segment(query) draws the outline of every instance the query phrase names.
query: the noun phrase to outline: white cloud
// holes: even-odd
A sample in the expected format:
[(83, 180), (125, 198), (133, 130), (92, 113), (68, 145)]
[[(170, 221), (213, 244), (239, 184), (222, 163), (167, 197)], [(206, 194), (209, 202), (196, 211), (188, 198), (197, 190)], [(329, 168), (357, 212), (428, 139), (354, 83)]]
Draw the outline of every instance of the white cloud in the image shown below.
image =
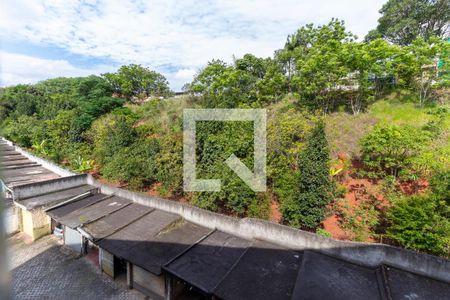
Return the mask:
[(119, 64), (140, 63), (163, 72), (170, 79), (181, 80), (172, 68), (191, 69), (199, 68), (212, 58), (216, 58), (231, 61), (233, 55), (238, 56), (249, 53), (264, 57), (271, 56), (274, 50), (282, 47), (287, 35), (294, 32), (299, 26), (312, 22), (319, 24), (328, 22), (333, 16), (344, 19), (350, 30), (361, 36), (376, 25), (379, 10), (385, 0), (362, 1), (358, 0), (277, 0), (249, 0), (245, 1), (213, 0), (200, 1), (196, 0), (175, 1), (95, 0), (86, 1), (76, 0), (5, 0), (0, 11), (0, 34), (3, 38), (23, 39), (36, 44), (53, 45), (65, 49), (71, 53), (91, 57), (108, 58)]
[(0, 86), (6, 86), (21, 83), (35, 83), (45, 78), (85, 76), (93, 74), (98, 74), (114, 70), (113, 68), (106, 66), (100, 66), (94, 69), (85, 69), (76, 67), (64, 60), (56, 60), (36, 58), (31, 56), (17, 54), (5, 52), (0, 52), (1, 70)]

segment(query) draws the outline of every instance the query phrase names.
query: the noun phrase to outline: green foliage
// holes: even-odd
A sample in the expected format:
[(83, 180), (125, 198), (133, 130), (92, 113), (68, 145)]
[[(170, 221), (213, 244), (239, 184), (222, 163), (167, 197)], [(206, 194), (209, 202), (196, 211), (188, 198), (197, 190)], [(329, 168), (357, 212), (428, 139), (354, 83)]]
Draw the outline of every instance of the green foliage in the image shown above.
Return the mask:
[(449, 256), (450, 250), (450, 225), (448, 203), (444, 211), (440, 202), (442, 198), (434, 195), (420, 195), (416, 196), (405, 197), (397, 200), (388, 212), (389, 218), (393, 224), (388, 228), (388, 235), (405, 247), (438, 255)]
[(120, 99), (109, 97), (101, 97), (101, 98), (89, 100), (81, 103), (77, 116), (73, 119), (69, 133), (72, 141), (79, 141), (82, 139), (82, 135), (86, 130), (90, 128), (92, 122), (97, 118), (102, 115), (107, 113), (115, 108), (119, 107), (123, 105), (124, 101)]
[[(450, 170), (446, 169), (448, 170), (440, 170), (436, 171), (434, 175), (431, 177), (430, 184), (433, 195), (444, 202), (440, 204), (443, 206), (447, 205), (447, 210), (450, 209)], [(447, 216), (449, 216), (448, 214), (447, 212)]]
[(191, 92), (202, 95), (204, 103), (207, 107), (219, 107), (230, 108), (245, 104), (246, 105), (258, 105), (270, 103), (280, 100), (284, 93), (284, 85), (285, 79), (280, 65), (275, 60), (258, 58), (250, 54), (246, 54), (243, 58), (237, 59), (233, 65), (228, 65), (222, 61), (218, 60), (213, 60), (195, 77), (193, 82), (189, 86)]
[(132, 99), (134, 97), (141, 99), (151, 96), (167, 96), (171, 94), (166, 78), (162, 74), (158, 73), (140, 65), (133, 64), (129, 65), (123, 66), (115, 73), (107, 73), (102, 75), (107, 81), (114, 92), (128, 99)]
[(292, 225), (296, 227), (300, 226), (308, 228), (316, 228), (325, 216), (325, 208), (331, 202), (334, 192), (334, 185), (329, 176), (329, 157), (328, 146), (325, 135), (324, 123), (320, 121), (312, 131), (304, 149), (300, 155), (298, 164), (300, 169), (300, 174), (298, 182), (298, 191), (295, 198), (282, 203), (282, 210), (284, 219)]
[(376, 208), (376, 206), (373, 199), (364, 199), (364, 198), (358, 201), (358, 205), (354, 206), (349, 204), (345, 202), (341, 205), (340, 213), (342, 216), (342, 227), (347, 234), (352, 240), (361, 241), (367, 241), (371, 237), (372, 237), (375, 226), (379, 224), (379, 212)]
[(158, 181), (162, 183), (166, 190), (170, 190), (173, 195), (182, 195), (183, 168), (182, 164), (183, 156), (183, 150), (182, 133), (170, 133), (161, 138), (160, 142), (161, 144), (161, 151), (156, 155), (155, 160)]
[(157, 164), (154, 159), (159, 152), (160, 148), (159, 142), (153, 138), (149, 140), (139, 141), (128, 147), (122, 147), (115, 153), (106, 159), (105, 163), (102, 169), (102, 174), (106, 179), (119, 181), (127, 183), (130, 189), (138, 190), (156, 181), (158, 173)]
[(73, 164), (72, 164), (76, 171), (82, 172), (86, 172), (93, 169), (94, 165), (94, 160), (88, 160), (84, 159), (80, 156), (79, 156), (74, 159)]
[(450, 5), (448, 1), (444, 0), (438, 0), (434, 1), (426, 0), (390, 0), (384, 4), (380, 12), (383, 15), (379, 18), (377, 28), (373, 30), (366, 36), (366, 40), (370, 40), (376, 38), (386, 38), (388, 41), (404, 45), (410, 44), (415, 38), (420, 37), (427, 39), (433, 36), (437, 36), (443, 39), (449, 38), (448, 25), (448, 17), (450, 14)]
[(320, 235), (321, 236), (328, 237), (332, 237), (331, 233), (326, 230), (322, 228), (317, 228), (316, 230), (316, 234)]
[(94, 122), (91, 129), (87, 134), (88, 140), (92, 142), (94, 154), (94, 156), (101, 164), (110, 157), (112, 157), (122, 149), (130, 146), (137, 140), (137, 134), (136, 130), (133, 126), (132, 120), (122, 115), (108, 114)]
[(426, 144), (430, 139), (428, 132), (408, 126), (384, 125), (378, 125), (368, 134), (361, 140), (362, 159), (365, 165), (370, 172), (369, 175), (377, 177), (385, 174), (395, 176), (404, 175), (408, 175), (414, 172), (412, 168), (412, 159), (418, 156), (424, 148)]
[(345, 45), (353, 40), (354, 36), (350, 33), (346, 31), (343, 22), (333, 19), (329, 24), (315, 28), (310, 24), (305, 28), (301, 28), (295, 36), (295, 40), (299, 45), (294, 48), (296, 59), (296, 73), (291, 80), (300, 94), (302, 102), (312, 109), (320, 109), (327, 112), (332, 110), (341, 92), (340, 86), (344, 85), (345, 77), (349, 74), (350, 70), (346, 64), (347, 57), (346, 56)]
[(34, 143), (32, 146), (33, 150), (39, 155), (44, 156), (44, 157), (48, 155), (48, 151), (46, 149), (46, 145), (47, 141), (45, 140), (44, 140), (40, 143)]
[(314, 124), (317, 120), (316, 116), (296, 110), (289, 106), (273, 109), (268, 116), (267, 135), (267, 173), (272, 185), (273, 192), (281, 203), (292, 201), (295, 196), (295, 188), (297, 185), (299, 170), (298, 162), (299, 154), (304, 147), (306, 141)]
[(241, 159), (246, 166), (251, 169), (253, 168), (253, 124), (250, 122), (197, 122), (197, 177), (202, 178), (221, 178), (222, 190), (218, 192), (199, 193), (194, 196), (193, 200), (196, 205), (213, 210), (218, 211), (230, 212), (241, 216), (245, 216), (249, 208), (254, 202), (257, 196), (224, 162), (232, 153)]
[[(399, 193), (395, 188), (397, 177), (415, 179), (433, 172), (437, 174), (431, 182), (436, 211), (448, 218), (448, 169), (450, 153), (448, 142), (448, 110), (430, 108), (438, 90), (445, 96), (449, 85), (449, 44), (431, 37), (431, 32), (424, 39), (412, 37), (406, 46), (394, 45), (380, 38), (358, 43), (341, 21), (334, 19), (324, 26), (305, 25), (288, 38), (284, 47), (276, 52), (273, 58), (260, 58), (248, 53), (229, 64), (214, 59), (185, 87), (191, 92), (190, 96), (142, 103), (144, 98), (170, 96), (167, 80), (160, 74), (138, 65), (123, 66), (115, 73), (79, 78), (56, 78), (35, 84), (0, 88), (0, 127), (4, 135), (20, 145), (33, 148), (36, 153), (83, 172), (88, 171), (136, 190), (156, 189), (162, 196), (185, 200), (200, 207), (237, 216), (270, 218), (272, 201), (279, 200), (285, 222), (293, 226), (314, 229), (319, 225), (333, 196), (344, 197), (347, 190), (340, 185), (336, 194), (332, 179), (337, 180), (343, 173), (341, 164), (329, 169), (328, 141), (334, 157), (340, 152), (357, 156), (361, 153), (369, 174), (378, 177), (393, 174), (384, 180), (388, 197), (397, 198)], [(224, 162), (231, 154), (237, 155), (248, 168), (253, 169), (253, 125), (249, 122), (197, 122), (197, 177), (221, 179), (222, 191), (215, 193), (183, 193), (183, 134), (183, 108), (234, 108), (267, 107), (269, 111), (267, 133), (267, 180), (269, 191), (265, 193), (254, 193)], [(351, 232), (354, 239), (366, 240), (375, 225), (378, 213), (372, 204), (365, 203), (360, 207), (343, 212), (345, 230)], [(403, 230), (405, 215), (395, 221), (391, 231), (403, 244), (415, 243), (413, 234)], [(432, 208), (420, 203), (420, 209), (426, 211), (427, 219), (423, 222), (427, 224), (436, 216), (428, 218)], [(327, 140), (319, 113), (336, 112), (325, 117)], [(376, 122), (392, 124), (378, 126), (368, 134)], [(317, 234), (330, 235), (319, 227)], [(410, 202), (402, 207), (416, 207)], [(139, 103), (126, 103), (125, 98)], [(372, 103), (381, 97), (387, 100)], [(360, 150), (358, 142), (363, 135)], [(377, 37), (389, 36), (376, 33)]]
[(42, 130), (41, 125), (35, 116), (22, 115), (14, 122), (10, 121), (6, 123), (4, 128), (3, 133), (6, 137), (14, 141), (20, 145), (26, 147), (30, 147), (34, 144), (39, 143), (43, 140), (41, 134)]

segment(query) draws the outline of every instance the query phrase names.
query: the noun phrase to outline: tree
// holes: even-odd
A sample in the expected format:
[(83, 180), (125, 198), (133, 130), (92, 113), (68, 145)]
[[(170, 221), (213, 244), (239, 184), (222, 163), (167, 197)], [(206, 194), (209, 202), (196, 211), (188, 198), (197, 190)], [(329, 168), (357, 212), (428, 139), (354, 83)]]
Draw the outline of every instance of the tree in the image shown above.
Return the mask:
[(443, 39), (450, 38), (450, 2), (447, 0), (390, 0), (384, 5), (379, 12), (383, 15), (379, 18), (377, 28), (373, 30), (366, 36), (366, 40), (370, 40), (381, 37), (387, 39), (388, 41), (402, 45), (409, 45), (416, 37), (421, 37), (426, 40), (433, 36), (437, 36)]
[(280, 100), (284, 93), (285, 83), (285, 77), (282, 72), (282, 67), (278, 62), (269, 58), (267, 59), (259, 58), (250, 54), (245, 54), (242, 58), (236, 59), (233, 65), (229, 65), (219, 60), (212, 60), (194, 79), (189, 87), (192, 93), (199, 94), (203, 97), (204, 104), (209, 107), (219, 107), (232, 108), (241, 105), (262, 105)]
[(300, 173), (298, 181), (298, 188), (296, 197), (282, 204), (283, 217), (291, 225), (296, 227), (300, 226), (311, 229), (315, 229), (324, 218), (326, 206), (333, 200), (334, 185), (329, 175), (329, 154), (328, 145), (325, 134), (325, 125), (321, 120), (313, 130), (304, 150), (300, 153), (298, 165), (300, 169)]
[(450, 48), (450, 43), (439, 39), (433, 36), (427, 41), (419, 37), (412, 41), (410, 45), (402, 47), (397, 47), (389, 62), (390, 68), (392, 73), (395, 77), (397, 86), (409, 89), (416, 91), (419, 96), (419, 104), (422, 105), (430, 98), (431, 93), (435, 88), (448, 86), (450, 82), (448, 73), (450, 62), (449, 58)]
[(161, 74), (140, 65), (133, 64), (129, 65), (123, 66), (115, 73), (107, 73), (102, 75), (107, 81), (115, 93), (116, 93), (128, 99), (132, 99), (134, 97), (142, 99), (151, 96), (167, 96), (171, 94), (167, 79)]
[(344, 85), (347, 90), (347, 96), (350, 108), (355, 115), (366, 109), (369, 104), (374, 100), (378, 93), (388, 87), (385, 83), (386, 79), (393, 78), (393, 71), (391, 62), (392, 58), (397, 52), (397, 47), (391, 45), (383, 39), (378, 39), (368, 43), (364, 43), (350, 42), (343, 45), (342, 56), (348, 69), (349, 73), (343, 80)]
[(344, 22), (334, 19), (326, 25), (315, 28), (311, 25), (300, 29), (297, 34), (297, 47), (293, 50), (296, 58), (296, 73), (292, 78), (292, 84), (300, 95), (302, 103), (314, 110), (319, 109), (325, 112), (331, 111), (345, 90), (346, 78), (350, 72), (347, 62), (349, 53), (345, 50), (345, 45), (353, 41), (354, 37), (351, 33), (346, 31)]

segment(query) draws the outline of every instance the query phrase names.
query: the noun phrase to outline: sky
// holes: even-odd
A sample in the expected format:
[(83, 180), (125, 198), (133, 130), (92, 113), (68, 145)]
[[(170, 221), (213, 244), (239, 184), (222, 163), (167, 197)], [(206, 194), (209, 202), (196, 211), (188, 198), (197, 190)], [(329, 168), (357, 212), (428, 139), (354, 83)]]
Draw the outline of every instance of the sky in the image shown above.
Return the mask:
[(190, 82), (195, 74), (212, 59), (220, 59), (231, 63), (234, 58), (249, 53), (262, 57), (272, 56), (274, 51), (283, 47), (286, 37), (305, 24), (312, 23), (319, 25), (328, 23), (333, 16), (345, 21), (346, 27), (360, 38), (376, 26), (380, 8), (386, 0), (239, 0), (178, 0), (145, 1), (135, 0), (2, 0), (0, 6), (0, 86), (6, 86), (21, 83), (34, 83), (41, 80), (62, 76), (67, 77), (83, 76), (116, 71), (121, 65), (134, 63), (143, 65), (161, 73), (168, 79), (173, 90), (178, 92), (185, 83)]

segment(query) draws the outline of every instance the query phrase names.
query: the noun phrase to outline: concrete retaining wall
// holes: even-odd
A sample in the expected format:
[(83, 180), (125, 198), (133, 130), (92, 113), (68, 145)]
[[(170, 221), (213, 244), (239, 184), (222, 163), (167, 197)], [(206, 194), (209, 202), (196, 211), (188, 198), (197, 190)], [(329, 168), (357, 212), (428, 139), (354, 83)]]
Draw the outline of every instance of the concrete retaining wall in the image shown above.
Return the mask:
[(12, 188), (13, 197), (14, 201), (28, 198), (33, 196), (51, 193), (62, 190), (67, 189), (85, 184), (87, 184), (87, 175), (84, 174), (80, 175), (74, 175), (67, 177), (58, 178), (40, 182), (27, 184)]

